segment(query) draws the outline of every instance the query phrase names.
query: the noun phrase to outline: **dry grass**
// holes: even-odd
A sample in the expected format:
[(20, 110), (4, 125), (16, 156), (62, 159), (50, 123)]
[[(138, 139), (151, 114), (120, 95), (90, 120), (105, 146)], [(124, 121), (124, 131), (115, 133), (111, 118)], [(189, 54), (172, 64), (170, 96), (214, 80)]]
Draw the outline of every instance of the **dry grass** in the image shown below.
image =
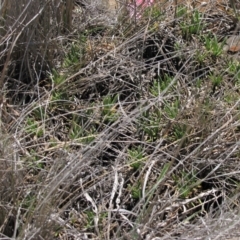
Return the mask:
[[(116, 24), (111, 14), (104, 19), (108, 11), (96, 4), (86, 4), (63, 16), (73, 16), (73, 22), (62, 18), (52, 1), (46, 1), (46, 5), (33, 7), (30, 15), (24, 14), (24, 10), (9, 8), (15, 14), (5, 16), (1, 36), (1, 78), (2, 84), (0, 162), (0, 239), (177, 239), (223, 239), (239, 237), (239, 188), (240, 184), (239, 143), (240, 128), (239, 115), (239, 101), (240, 67), (231, 54), (222, 50), (225, 39), (235, 31), (237, 21), (233, 12), (225, 13), (215, 10), (204, 14), (184, 8), (163, 12), (156, 6), (145, 12), (139, 21), (130, 19), (123, 13)], [(43, 47), (35, 48), (30, 45), (41, 41), (45, 42)], [(53, 39), (57, 46), (53, 49), (48, 39)], [(21, 20), (16, 22), (19, 12)]]

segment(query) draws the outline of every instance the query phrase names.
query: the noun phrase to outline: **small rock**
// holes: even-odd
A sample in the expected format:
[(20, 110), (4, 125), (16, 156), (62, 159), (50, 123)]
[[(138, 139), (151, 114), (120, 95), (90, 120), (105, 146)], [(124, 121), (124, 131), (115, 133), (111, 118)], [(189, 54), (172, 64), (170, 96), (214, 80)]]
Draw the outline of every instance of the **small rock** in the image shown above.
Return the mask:
[(229, 37), (226, 42), (229, 47), (228, 51), (233, 52), (231, 53), (238, 52), (240, 51), (240, 36), (232, 35), (234, 36)]
[(239, 62), (240, 60), (240, 36), (236, 35), (233, 35), (229, 37), (226, 41), (226, 45), (223, 46), (223, 51), (228, 54), (228, 57), (233, 60)]

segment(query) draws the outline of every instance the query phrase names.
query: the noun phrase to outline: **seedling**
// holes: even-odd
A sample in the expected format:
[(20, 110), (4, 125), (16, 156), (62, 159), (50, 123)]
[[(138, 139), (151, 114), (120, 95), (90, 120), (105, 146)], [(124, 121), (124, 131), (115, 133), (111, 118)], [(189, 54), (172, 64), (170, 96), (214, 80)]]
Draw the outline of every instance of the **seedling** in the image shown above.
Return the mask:
[(198, 11), (196, 11), (198, 10), (194, 11), (191, 17), (191, 25), (189, 27), (189, 33), (192, 34), (197, 34), (202, 30), (204, 26), (202, 22), (202, 14)]
[(199, 88), (200, 88), (202, 84), (202, 81), (199, 77), (196, 81), (196, 87)]
[(42, 137), (44, 135), (44, 131), (43, 129), (35, 119), (29, 117), (26, 121), (26, 125), (25, 130), (28, 134), (36, 136), (38, 139), (38, 137)]
[(177, 116), (180, 105), (180, 103), (178, 99), (176, 99), (176, 100), (170, 103), (166, 103), (164, 109), (164, 111), (168, 118), (173, 119), (175, 119), (176, 115)]
[(211, 81), (213, 85), (213, 86), (214, 91), (216, 87), (219, 87), (222, 82), (223, 78), (223, 76), (221, 75), (213, 74), (209, 76)]
[(177, 7), (176, 13), (176, 17), (179, 18), (183, 17), (187, 15), (188, 11), (187, 7), (185, 6), (180, 5), (180, 6)]
[(239, 97), (238, 93), (234, 91), (227, 91), (227, 89), (224, 93), (224, 98), (225, 102), (229, 103), (227, 104), (232, 104), (237, 102)]
[(128, 189), (130, 190), (132, 197), (134, 200), (138, 200), (141, 199), (142, 195), (142, 185), (140, 181), (139, 181), (132, 186), (129, 184), (128, 185)]
[(35, 197), (33, 193), (28, 193), (23, 200), (22, 207), (22, 208), (26, 210), (26, 214), (32, 214), (30, 213), (34, 210), (36, 199), (36, 195)]
[(160, 111), (161, 110), (156, 107), (151, 108), (153, 109), (147, 111), (143, 113), (141, 118), (140, 121), (140, 129), (143, 130), (146, 140), (151, 141), (155, 141), (159, 136), (161, 129), (161, 117), (162, 115)]
[(27, 162), (29, 167), (33, 169), (42, 169), (44, 168), (44, 164), (40, 157), (39, 158), (39, 154), (33, 149), (30, 149), (30, 155), (31, 156), (27, 157), (26, 162)]
[(180, 43), (179, 42), (175, 42), (174, 45), (174, 49), (176, 52), (181, 51), (182, 47)]
[(69, 131), (69, 137), (71, 140), (75, 140), (79, 138), (79, 137), (83, 135), (83, 130), (81, 126), (73, 120), (71, 123), (71, 127)]
[(58, 73), (57, 70), (53, 69), (52, 71), (52, 75), (51, 73), (50, 77), (54, 85), (54, 87), (56, 87), (60, 85), (65, 81), (66, 77), (62, 74)]
[(180, 172), (175, 175), (173, 175), (173, 179), (176, 185), (177, 190), (179, 194), (179, 197), (184, 199), (189, 197), (193, 192), (194, 194), (194, 189), (199, 186), (199, 182), (197, 178), (195, 173), (183, 171), (181, 172)]
[(118, 118), (118, 112), (117, 114), (116, 104), (118, 97), (118, 95), (117, 95), (113, 97), (111, 96), (106, 96), (103, 100), (103, 106), (102, 111), (103, 121), (106, 123), (111, 123), (115, 122)]
[(144, 156), (144, 152), (140, 146), (136, 147), (138, 148), (129, 149), (128, 152), (130, 165), (135, 171), (139, 169), (142, 165), (145, 160)]
[(96, 136), (96, 133), (95, 135), (93, 129), (92, 132), (87, 132), (84, 134), (86, 135), (79, 138), (80, 142), (84, 144), (88, 144), (95, 140)]
[[(90, 210), (87, 210), (83, 213), (86, 215), (86, 219), (87, 221), (85, 227), (88, 229), (92, 229), (94, 226), (94, 218), (96, 217), (96, 213)], [(108, 213), (106, 212), (101, 212), (98, 217), (99, 217), (99, 223), (103, 223), (103, 221), (105, 221), (108, 215)], [(101, 227), (101, 224), (100, 225)]]
[(59, 107), (60, 101), (61, 103), (61, 107), (65, 106), (64, 105), (64, 100), (68, 98), (67, 97), (66, 93), (65, 93), (61, 91), (53, 91), (51, 97), (51, 101), (50, 105), (51, 109), (55, 107)]
[(174, 139), (177, 140), (182, 139), (185, 135), (187, 130), (187, 126), (184, 124), (177, 124), (173, 127), (173, 131)]
[(169, 86), (173, 79), (174, 78), (168, 75), (166, 73), (163, 77), (156, 80), (154, 80), (153, 85), (150, 89), (151, 94), (156, 97), (159, 96), (162, 91), (163, 91)]
[(204, 27), (204, 25), (202, 21), (202, 14), (198, 11), (196, 10), (192, 12), (190, 16), (187, 15), (187, 19), (185, 21), (185, 19), (180, 23), (180, 27), (182, 31), (183, 35), (186, 39), (188, 39), (194, 34), (199, 34), (202, 30)]
[(35, 108), (34, 108), (32, 112), (32, 117), (33, 115), (34, 119), (39, 121), (43, 119), (45, 119), (46, 115), (46, 109), (44, 107), (40, 106), (39, 106)]
[(235, 74), (240, 71), (240, 63), (236, 61), (229, 61), (228, 64), (228, 68), (227, 69), (229, 73), (234, 74)]
[(240, 63), (237, 61), (230, 61), (228, 62), (228, 66), (227, 70), (229, 74), (233, 75), (234, 79), (235, 79), (237, 84), (239, 84), (240, 82)]
[(148, 203), (151, 202), (153, 198), (154, 194), (161, 184), (165, 178), (172, 164), (171, 162), (167, 162), (169, 163), (165, 163), (159, 170), (159, 177), (157, 179), (156, 183), (150, 187), (150, 188), (146, 193), (144, 197), (145, 197), (145, 203), (142, 208), (142, 210), (138, 217), (137, 222), (140, 223), (144, 217), (145, 213), (147, 213), (149, 209), (148, 209), (151, 204)]
[(87, 220), (86, 227), (88, 229), (90, 229), (94, 227), (94, 221), (95, 213), (93, 211), (89, 210), (88, 210), (83, 213), (85, 213), (87, 217), (86, 220)]
[(195, 58), (196, 60), (200, 65), (203, 64), (205, 60), (206, 60), (208, 56), (208, 52), (203, 51), (199, 50), (197, 50), (195, 54)]
[(95, 139), (94, 131), (95, 130), (91, 128), (91, 126), (87, 129), (86, 127), (82, 126), (80, 119), (74, 115), (71, 124), (69, 131), (69, 138), (72, 140), (77, 141), (82, 143), (87, 144), (91, 142)]
[(224, 41), (223, 43), (219, 43), (216, 36), (213, 37), (213, 38), (209, 36), (205, 36), (204, 38), (206, 50), (213, 56), (216, 57), (221, 55), (223, 51), (223, 49)]
[(161, 18), (163, 15), (163, 13), (162, 13), (160, 8), (156, 6), (152, 6), (151, 8), (147, 8), (144, 10), (143, 17), (148, 17), (153, 20), (161, 20)]
[(70, 47), (70, 49), (68, 53), (66, 55), (64, 60), (63, 67), (71, 67), (79, 64), (80, 60), (81, 57), (84, 53), (83, 49), (78, 45), (76, 43), (72, 43)]

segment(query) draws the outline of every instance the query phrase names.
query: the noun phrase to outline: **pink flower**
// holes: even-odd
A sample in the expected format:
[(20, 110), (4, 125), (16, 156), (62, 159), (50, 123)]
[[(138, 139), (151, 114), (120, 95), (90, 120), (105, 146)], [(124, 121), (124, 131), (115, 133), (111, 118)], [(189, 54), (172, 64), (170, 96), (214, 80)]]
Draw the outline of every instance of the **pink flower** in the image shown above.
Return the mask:
[(152, 6), (154, 2), (154, 0), (134, 0), (133, 2), (128, 5), (128, 7), (130, 15), (131, 18), (136, 16), (137, 19), (140, 19), (141, 17), (141, 12), (148, 7)]
[(146, 8), (147, 6), (151, 6), (154, 2), (154, 0), (136, 0), (135, 3), (136, 1), (136, 6), (141, 6), (142, 8)]

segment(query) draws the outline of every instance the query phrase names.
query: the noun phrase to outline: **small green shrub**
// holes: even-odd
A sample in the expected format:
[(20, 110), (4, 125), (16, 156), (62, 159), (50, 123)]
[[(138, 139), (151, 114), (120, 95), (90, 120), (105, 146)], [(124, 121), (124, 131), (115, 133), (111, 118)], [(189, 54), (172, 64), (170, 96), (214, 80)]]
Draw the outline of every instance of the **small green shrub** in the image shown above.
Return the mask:
[(35, 120), (39, 121), (46, 118), (47, 115), (46, 110), (44, 107), (40, 106), (39, 106), (35, 108), (34, 108), (31, 114)]
[(193, 193), (195, 188), (200, 187), (200, 184), (196, 176), (196, 173), (192, 172), (189, 172), (183, 171), (181, 172), (180, 172), (175, 175), (173, 175), (173, 179), (176, 185), (176, 190), (178, 193), (180, 198), (186, 199), (187, 198)]
[(178, 113), (180, 105), (180, 101), (177, 99), (174, 101), (169, 103), (165, 103), (164, 110), (164, 112), (168, 118), (173, 119), (175, 119)]
[(87, 127), (83, 125), (84, 119), (86, 118), (82, 118), (75, 114), (73, 114), (73, 118), (70, 124), (69, 133), (69, 138), (72, 140), (83, 143), (84, 144), (88, 144), (92, 142), (95, 138), (96, 136), (95, 132), (96, 130), (94, 126), (90, 125)]
[(186, 16), (188, 12), (188, 11), (187, 7), (183, 5), (179, 5), (176, 10), (176, 18), (179, 18), (186, 17)]
[[(162, 77), (157, 78), (159, 79), (153, 81), (153, 84), (151, 88), (150, 89), (150, 93), (154, 96), (156, 97), (160, 95), (162, 91), (164, 91), (170, 84), (173, 80), (173, 77), (170, 76), (166, 74)], [(174, 87), (171, 87), (168, 92), (169, 92), (174, 89), (172, 88)]]
[(109, 95), (109, 96), (104, 97), (103, 102), (102, 112), (103, 122), (107, 123), (111, 123), (115, 122), (118, 118), (119, 117), (117, 111), (116, 107), (117, 105), (116, 103), (118, 99), (118, 95), (113, 96), (113, 97)]
[[(199, 11), (195, 10), (193, 12), (186, 14), (184, 18), (182, 19), (180, 23), (180, 27), (182, 31), (183, 37), (187, 39), (190, 39), (193, 34), (200, 34), (201, 32), (205, 26), (202, 20), (202, 15)], [(185, 9), (183, 9), (176, 15), (180, 15), (184, 16), (185, 12)]]
[(134, 200), (138, 200), (141, 199), (142, 195), (142, 185), (140, 181), (139, 181), (133, 185), (128, 184), (128, 189), (130, 190), (132, 197)]
[(53, 69), (52, 70), (52, 74), (51, 72), (50, 79), (52, 80), (54, 87), (57, 87), (63, 83), (64, 83), (65, 79), (66, 81), (66, 76), (63, 76), (65, 75), (59, 73), (57, 70)]
[(156, 107), (153, 107), (153, 108), (142, 113), (142, 114), (140, 117), (139, 122), (138, 129), (143, 132), (145, 139), (146, 140), (151, 142), (156, 140), (159, 136), (160, 132), (162, 128), (161, 119), (162, 121), (162, 114), (160, 109)]
[(221, 84), (223, 80), (223, 76), (218, 74), (211, 74), (209, 77), (213, 85), (213, 90), (217, 89), (216, 88), (217, 86), (218, 88)]
[(174, 140), (179, 140), (181, 139), (186, 135), (187, 127), (185, 124), (175, 124), (173, 128), (173, 132)]
[(138, 148), (129, 149), (128, 152), (130, 165), (135, 171), (140, 169), (143, 164), (143, 162), (147, 159), (144, 156), (144, 152), (141, 147), (141, 146), (136, 147)]
[(195, 55), (194, 55), (196, 60), (200, 65), (204, 64), (204, 63), (207, 59), (209, 55), (208, 52), (203, 51), (199, 50), (196, 50)]
[(224, 42), (220, 43), (219, 44), (218, 40), (216, 36), (213, 37), (209, 36), (204, 36), (204, 42), (206, 49), (212, 56), (217, 57), (221, 55), (223, 51)]
[(231, 60), (229, 61), (228, 62), (227, 67), (227, 71), (232, 77), (233, 75), (233, 77), (235, 81), (235, 83), (239, 85), (240, 83), (240, 63), (237, 61)]
[(27, 117), (25, 129), (26, 133), (28, 133), (30, 135), (36, 136), (38, 138), (43, 136), (44, 134), (44, 130), (40, 124), (39, 122), (38, 122), (34, 119), (30, 117), (28, 119)]
[(63, 67), (69, 68), (67, 67), (73, 67), (77, 65), (81, 62), (83, 55), (84, 57), (85, 52), (84, 48), (79, 45), (76, 43), (72, 43), (68, 52), (66, 55), (63, 63)]

